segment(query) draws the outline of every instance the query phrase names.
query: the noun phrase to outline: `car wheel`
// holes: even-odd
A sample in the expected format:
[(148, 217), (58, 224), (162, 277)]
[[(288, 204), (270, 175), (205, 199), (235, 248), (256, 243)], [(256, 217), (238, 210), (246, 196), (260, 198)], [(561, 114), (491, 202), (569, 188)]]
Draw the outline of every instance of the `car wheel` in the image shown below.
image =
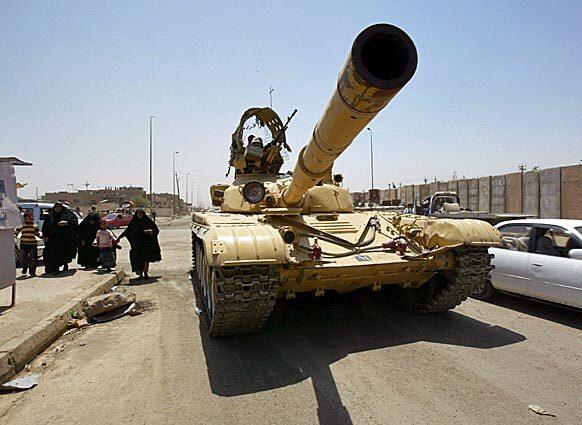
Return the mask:
[(495, 296), (497, 292), (492, 285), (490, 274), (489, 277), (479, 285), (475, 291), (473, 292), (472, 297), (473, 298), (481, 300), (487, 300), (491, 299)]

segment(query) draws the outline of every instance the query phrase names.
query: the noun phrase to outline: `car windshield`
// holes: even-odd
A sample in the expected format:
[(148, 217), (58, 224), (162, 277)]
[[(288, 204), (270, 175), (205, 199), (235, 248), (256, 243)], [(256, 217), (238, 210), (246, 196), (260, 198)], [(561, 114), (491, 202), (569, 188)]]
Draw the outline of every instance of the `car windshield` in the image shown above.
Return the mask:
[(105, 216), (105, 219), (115, 219), (118, 215), (117, 213), (113, 213), (111, 214), (107, 214), (109, 215)]

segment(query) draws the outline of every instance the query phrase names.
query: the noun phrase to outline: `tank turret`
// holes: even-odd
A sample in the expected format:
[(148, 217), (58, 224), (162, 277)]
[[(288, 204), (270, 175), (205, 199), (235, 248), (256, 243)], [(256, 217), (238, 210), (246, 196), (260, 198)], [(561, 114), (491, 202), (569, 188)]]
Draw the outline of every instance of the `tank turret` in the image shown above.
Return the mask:
[(352, 143), (354, 139), (368, 124), (390, 101), (414, 75), (417, 65), (417, 53), (414, 44), (408, 35), (399, 28), (389, 24), (376, 24), (365, 29), (356, 38), (338, 79), (337, 85), (325, 110), (314, 130), (311, 140), (301, 151), (294, 169), (293, 178), (289, 187), (283, 193), (281, 203), (287, 206), (298, 205), (307, 191), (321, 181), (331, 177), (331, 168), (336, 158)]

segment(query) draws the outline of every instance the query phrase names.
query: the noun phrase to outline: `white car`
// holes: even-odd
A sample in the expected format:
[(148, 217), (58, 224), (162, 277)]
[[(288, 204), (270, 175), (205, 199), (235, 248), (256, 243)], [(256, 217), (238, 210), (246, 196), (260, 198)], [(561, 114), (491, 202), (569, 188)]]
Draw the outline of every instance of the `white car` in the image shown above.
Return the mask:
[(490, 299), (497, 291), (501, 291), (577, 308), (582, 308), (582, 220), (558, 219), (526, 219), (502, 222), (496, 225), (502, 236), (503, 248), (490, 248), (489, 252), (494, 255), (492, 262), (491, 282), (485, 282), (473, 295), (476, 299)]

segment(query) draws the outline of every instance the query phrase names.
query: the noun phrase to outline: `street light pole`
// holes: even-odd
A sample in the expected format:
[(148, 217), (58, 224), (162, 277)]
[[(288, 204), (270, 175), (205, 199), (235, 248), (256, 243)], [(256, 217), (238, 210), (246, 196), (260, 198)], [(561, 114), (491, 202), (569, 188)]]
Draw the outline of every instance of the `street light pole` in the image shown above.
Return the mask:
[(191, 173), (189, 172), (187, 173), (186, 174), (186, 195), (185, 193), (186, 210), (188, 210), (188, 185), (189, 175), (191, 175)]
[(272, 101), (272, 94), (274, 90), (275, 89), (270, 86), (269, 89), (269, 93), (268, 91), (270, 103), (270, 108), (272, 109), (273, 106)]
[(175, 200), (176, 194), (176, 182), (175, 161), (175, 157), (179, 152), (177, 151), (173, 153), (172, 159), (173, 161), (172, 180), (173, 184), (173, 196), (172, 200), (173, 212), (173, 217), (175, 217), (176, 213), (176, 198)]
[(373, 147), (373, 139), (372, 130), (368, 127), (367, 129), (370, 133), (370, 153), (371, 173), (371, 188), (374, 189), (374, 166)]
[(153, 150), (152, 149), (152, 119), (155, 117), (150, 115), (149, 120), (149, 181), (150, 203), (150, 215), (152, 215), (153, 207), (153, 200), (152, 179), (152, 159), (153, 161), (152, 154)]
[[(192, 211), (194, 211), (194, 183), (196, 183), (194, 180), (192, 183), (192, 187), (190, 189), (190, 193), (191, 193), (190, 197), (192, 198), (191, 203), (192, 201)], [(198, 198), (196, 198), (196, 207), (198, 207)]]

